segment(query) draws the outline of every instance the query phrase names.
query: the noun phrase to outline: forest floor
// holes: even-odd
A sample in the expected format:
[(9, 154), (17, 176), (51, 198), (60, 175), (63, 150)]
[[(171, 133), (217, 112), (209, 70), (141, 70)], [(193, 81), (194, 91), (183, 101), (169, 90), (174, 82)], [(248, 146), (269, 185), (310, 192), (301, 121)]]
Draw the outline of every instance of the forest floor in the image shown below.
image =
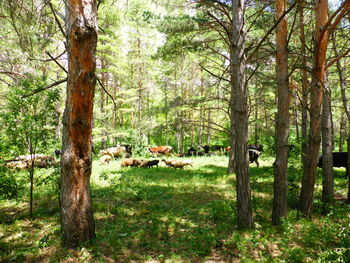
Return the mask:
[[(333, 204), (325, 207), (320, 200), (321, 188), (321, 176), (318, 177), (315, 196), (313, 220), (302, 219), (295, 209), (300, 188), (301, 170), (297, 161), (291, 161), (289, 171), (289, 217), (278, 227), (271, 225), (273, 178), (272, 158), (263, 158), (258, 169), (254, 163), (250, 165), (252, 200), (254, 215), (254, 229), (247, 231), (237, 231), (235, 219), (235, 178), (226, 174), (227, 156), (192, 157), (194, 165), (181, 170), (169, 168), (162, 164), (157, 168), (120, 168), (120, 161), (114, 161), (107, 165), (100, 165), (97, 160), (93, 163), (92, 186), (92, 194), (97, 238), (92, 245), (82, 244), (81, 248), (74, 250), (68, 250), (61, 247), (60, 242), (59, 208), (56, 188), (48, 183), (43, 183), (35, 189), (35, 213), (31, 220), (28, 216), (27, 195), (17, 200), (0, 200), (0, 262), (212, 262), (350, 262), (350, 206), (343, 202), (346, 195), (347, 183), (344, 170), (336, 170), (335, 188), (338, 200)], [(20, 172), (18, 176), (26, 176), (25, 172)]]

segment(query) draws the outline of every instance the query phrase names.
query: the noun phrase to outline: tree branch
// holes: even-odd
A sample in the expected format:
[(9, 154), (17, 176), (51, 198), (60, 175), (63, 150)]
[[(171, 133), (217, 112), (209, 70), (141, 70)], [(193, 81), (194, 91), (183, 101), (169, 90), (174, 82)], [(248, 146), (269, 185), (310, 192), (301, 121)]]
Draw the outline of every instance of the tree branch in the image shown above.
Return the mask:
[(38, 93), (46, 90), (56, 86), (67, 81), (68, 79), (66, 78), (61, 80), (60, 80), (51, 84), (50, 85), (43, 88), (40, 88), (35, 90), (31, 93), (27, 94), (23, 96), (22, 97), (22, 98), (26, 98), (36, 94)]
[(291, 11), (300, 0), (296, 0), (289, 8), (289, 9), (284, 12), (275, 23), (267, 32), (254, 49), (247, 58), (247, 61), (251, 61), (250, 60), (255, 54), (262, 44), (273, 31), (287, 14)]

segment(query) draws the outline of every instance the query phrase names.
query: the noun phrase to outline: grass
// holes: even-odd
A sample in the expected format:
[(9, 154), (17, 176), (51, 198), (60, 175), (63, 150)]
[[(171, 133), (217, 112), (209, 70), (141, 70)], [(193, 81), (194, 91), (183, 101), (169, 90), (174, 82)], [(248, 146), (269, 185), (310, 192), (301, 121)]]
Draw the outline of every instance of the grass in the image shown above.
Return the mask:
[[(321, 179), (318, 178), (313, 221), (309, 221), (301, 218), (297, 211), (293, 209), (297, 200), (300, 186), (301, 170), (297, 163), (291, 163), (289, 171), (289, 216), (279, 228), (270, 224), (272, 205), (273, 179), (272, 158), (263, 159), (258, 168), (251, 164), (251, 185), (255, 227), (248, 231), (240, 231), (236, 230), (235, 213), (236, 209), (235, 196), (235, 177), (226, 175), (227, 157), (223, 156), (192, 158), (194, 165), (181, 170), (177, 170), (163, 166), (148, 169), (136, 168), (120, 168), (120, 161), (114, 161), (107, 165), (99, 165), (98, 161), (94, 161), (91, 183), (97, 237), (93, 245), (87, 245), (75, 250), (66, 250), (60, 246), (59, 208), (55, 188), (51, 186), (55, 180), (40, 186), (36, 189), (35, 215), (33, 219), (27, 219), (27, 206), (24, 196), (16, 201), (0, 200), (0, 262), (316, 262), (345, 262), (350, 259), (350, 217), (349, 206), (339, 201), (326, 209), (319, 200)], [(343, 171), (337, 170), (335, 183), (338, 196), (346, 194), (346, 178), (342, 177)]]

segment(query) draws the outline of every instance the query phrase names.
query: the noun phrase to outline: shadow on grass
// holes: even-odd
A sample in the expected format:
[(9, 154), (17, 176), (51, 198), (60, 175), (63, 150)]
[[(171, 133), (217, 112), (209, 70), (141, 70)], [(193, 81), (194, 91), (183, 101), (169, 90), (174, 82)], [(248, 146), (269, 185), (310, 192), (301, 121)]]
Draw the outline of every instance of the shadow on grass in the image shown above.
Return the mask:
[[(132, 168), (116, 169), (100, 176), (100, 180), (104, 181), (106, 186), (93, 185), (92, 190), (97, 238), (93, 246), (88, 250), (93, 261), (128, 262), (133, 260), (137, 262), (152, 261), (203, 262), (205, 257), (212, 254), (219, 255), (220, 261), (229, 262), (234, 257), (233, 250), (223, 246), (224, 240), (228, 240), (237, 234), (235, 216), (235, 186), (234, 176), (226, 176), (226, 167), (213, 164), (208, 164), (203, 166), (178, 170), (166, 167), (150, 168), (152, 169)], [(12, 259), (13, 263), (27, 261), (28, 256), (23, 256), (28, 251), (32, 251), (31, 261), (35, 262), (42, 259), (43, 255), (36, 255), (45, 246), (57, 249), (45, 257), (55, 261), (60, 261), (70, 257), (77, 258), (76, 253), (64, 250), (58, 245), (60, 238), (58, 216), (58, 207), (57, 202), (52, 210), (46, 211), (45, 205), (37, 210), (37, 223), (28, 225), (28, 231), (37, 232), (17, 238), (15, 231), (23, 231), (26, 226), (6, 230), (15, 237), (0, 241), (0, 257), (13, 251), (23, 251), (22, 256)], [(255, 214), (255, 221), (267, 229), (271, 227), (270, 220), (271, 213), (273, 184), (273, 167), (250, 167), (253, 209)], [(44, 228), (45, 222), (51, 222), (56, 229), (43, 235), (39, 232)], [(45, 236), (49, 236), (48, 242), (43, 244)], [(5, 258), (9, 262), (10, 256)]]

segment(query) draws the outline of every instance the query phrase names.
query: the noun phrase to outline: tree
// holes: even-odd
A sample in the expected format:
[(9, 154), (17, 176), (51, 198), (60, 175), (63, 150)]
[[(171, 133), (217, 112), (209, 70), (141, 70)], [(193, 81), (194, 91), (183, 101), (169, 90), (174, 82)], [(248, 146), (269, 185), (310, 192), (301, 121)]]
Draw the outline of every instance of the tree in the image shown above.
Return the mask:
[[(277, 85), (277, 95), (278, 105), (276, 135), (276, 156), (275, 167), (274, 190), (273, 209), (272, 220), (274, 224), (281, 224), (281, 218), (287, 216), (287, 177), (288, 155), (289, 117), (290, 92), (289, 89), (288, 62), (287, 37), (288, 39), (287, 22), (287, 17), (285, 16), (277, 26), (276, 37), (276, 63)], [(277, 21), (286, 9), (286, 0), (276, 0), (276, 7)]]
[(12, 150), (12, 154), (24, 154), (29, 153), (29, 158), (27, 158), (28, 176), (30, 185), (29, 196), (29, 213), (31, 217), (33, 213), (33, 194), (35, 182), (35, 167), (34, 165), (38, 151), (46, 151), (53, 142), (55, 126), (57, 126), (57, 117), (55, 114), (55, 105), (59, 97), (58, 90), (48, 90), (41, 93), (30, 96), (26, 96), (39, 88), (40, 89), (45, 86), (46, 78), (44, 77), (39, 78), (28, 75), (24, 80), (19, 81), (17, 85), (13, 86), (11, 90), (6, 96), (7, 102), (5, 109), (1, 114), (1, 118), (5, 128), (5, 132), (8, 139), (8, 148)]
[(96, 58), (95, 58), (97, 38), (97, 12), (96, 1), (92, 0), (86, 1), (81, 0), (77, 1), (69, 0), (67, 3), (66, 18), (67, 16), (68, 63), (69, 61), (66, 107), (64, 112), (63, 125), (61, 168), (61, 216), (62, 238), (64, 246), (71, 247), (77, 247), (81, 242), (90, 241), (95, 237), (95, 230), (91, 200), (90, 187), (90, 179), (92, 164), (91, 150), (92, 144), (92, 128), (93, 104), (96, 80), (95, 72), (96, 68)]
[(237, 1), (232, 1), (232, 22), (233, 26), (232, 39), (233, 46), (232, 53), (232, 58), (230, 67), (233, 80), (231, 84), (231, 92), (230, 107), (232, 111), (231, 126), (232, 134), (236, 135), (230, 140), (234, 140), (234, 161), (236, 176), (237, 210), (237, 222), (238, 228), (248, 228), (252, 227), (253, 218), (252, 218), (251, 195), (247, 144), (248, 140), (248, 119), (247, 96), (247, 89), (245, 73), (246, 68), (245, 47), (244, 13), (245, 5), (245, 0), (239, 0)]
[(318, 154), (320, 146), (321, 136), (321, 108), (323, 101), (323, 90), (326, 86), (326, 70), (331, 64), (336, 62), (339, 58), (335, 58), (332, 62), (326, 63), (326, 59), (329, 36), (329, 33), (333, 31), (350, 8), (350, 1), (348, 0), (344, 1), (338, 9), (328, 19), (328, 0), (320, 0), (316, 2), (315, 17), (316, 15), (315, 38), (313, 58), (312, 78), (310, 90), (310, 131), (308, 139), (308, 157), (303, 173), (302, 186), (299, 199), (299, 208), (306, 218), (310, 218), (311, 216), (313, 198), (316, 175), (316, 170), (318, 159)]

